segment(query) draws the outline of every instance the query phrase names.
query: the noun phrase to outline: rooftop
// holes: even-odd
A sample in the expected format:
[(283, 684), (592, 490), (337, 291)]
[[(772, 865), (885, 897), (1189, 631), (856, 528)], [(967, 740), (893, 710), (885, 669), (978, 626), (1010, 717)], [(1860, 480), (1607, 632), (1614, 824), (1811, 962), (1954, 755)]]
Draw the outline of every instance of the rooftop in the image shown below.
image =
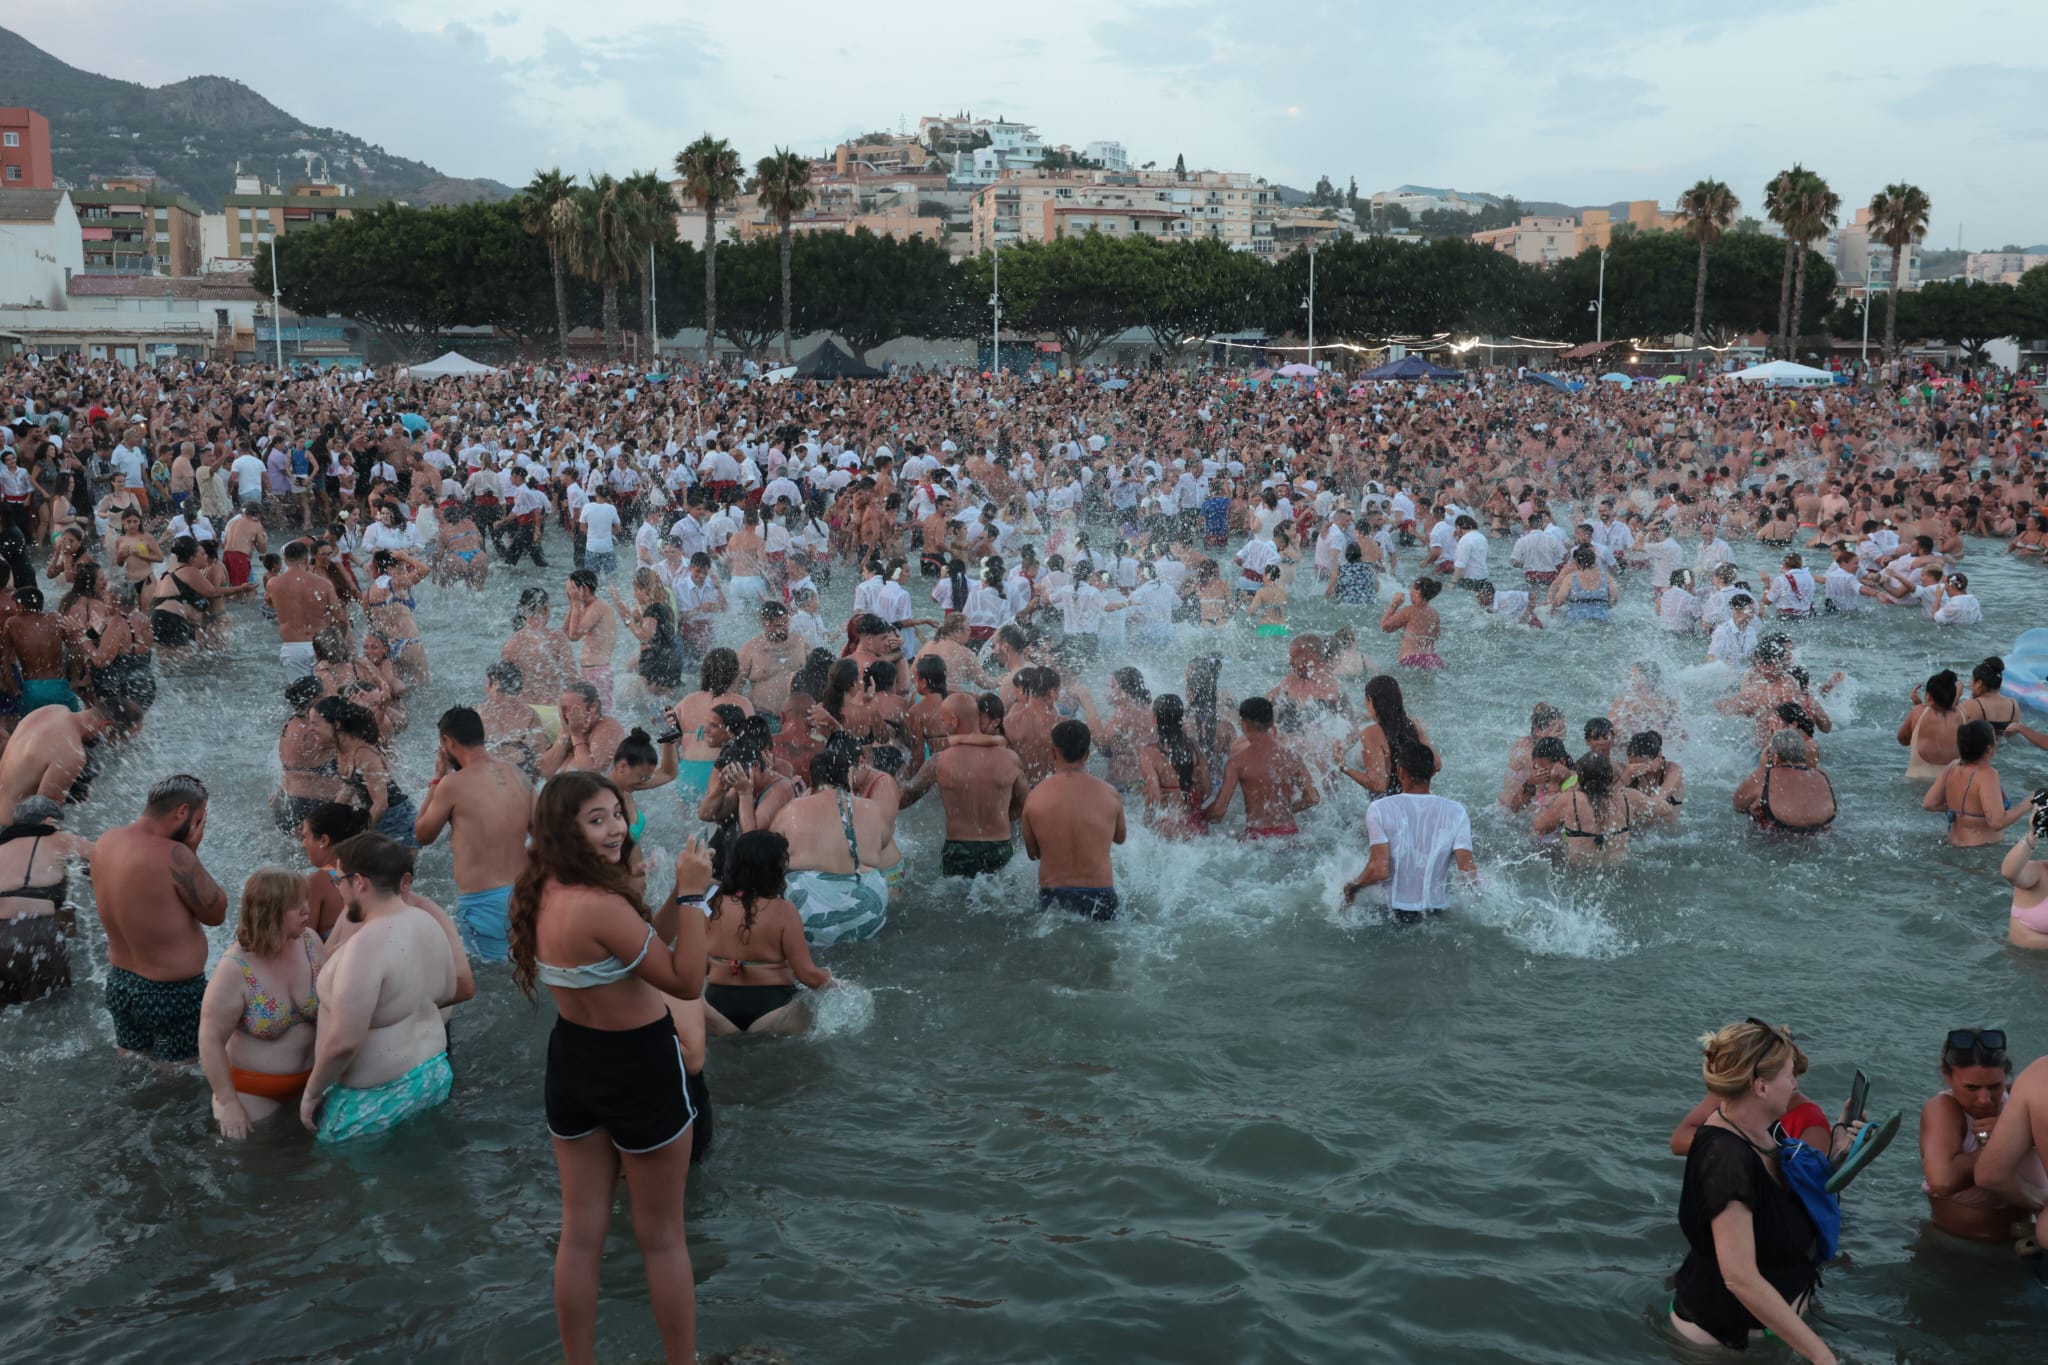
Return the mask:
[(72, 275), (66, 292), (73, 297), (141, 297), (159, 299), (167, 296), (190, 300), (236, 300), (262, 297), (252, 288), (253, 272), (236, 271), (184, 277), (126, 274), (98, 274)]
[(58, 190), (23, 189), (19, 190), (0, 190), (0, 222), (44, 223), (53, 221), (65, 192)]

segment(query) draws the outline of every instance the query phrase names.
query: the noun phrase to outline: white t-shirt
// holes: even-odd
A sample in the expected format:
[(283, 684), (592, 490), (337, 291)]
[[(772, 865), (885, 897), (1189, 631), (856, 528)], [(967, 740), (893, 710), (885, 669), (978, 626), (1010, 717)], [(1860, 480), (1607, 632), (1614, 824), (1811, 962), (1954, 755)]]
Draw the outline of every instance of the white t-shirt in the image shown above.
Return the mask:
[(1482, 533), (1476, 529), (1466, 531), (1457, 540), (1455, 549), (1454, 566), (1457, 577), (1470, 580), (1485, 580), (1488, 576), (1488, 538)]
[(1367, 811), (1369, 845), (1388, 845), (1392, 866), (1391, 877), (1383, 884), (1389, 909), (1417, 911), (1439, 910), (1447, 907), (1450, 871), (1456, 850), (1472, 850), (1471, 823), (1464, 805), (1444, 797), (1403, 793), (1374, 800)]
[(611, 553), (614, 548), (614, 536), (621, 523), (616, 507), (608, 502), (591, 501), (585, 504), (578, 514), (578, 519), (586, 532), (586, 551)]
[(1828, 600), (1836, 612), (1849, 612), (1861, 609), (1863, 600), (1860, 583), (1856, 575), (1846, 570), (1839, 563), (1829, 566), (1823, 580), (1823, 587)]
[(1946, 595), (1934, 613), (1933, 619), (1939, 624), (1968, 625), (1980, 624), (1982, 618), (1981, 608), (1977, 598), (1972, 594), (1951, 592)]
[(236, 479), (238, 497), (244, 499), (260, 496), (267, 468), (263, 460), (246, 452), (233, 460), (230, 467)]

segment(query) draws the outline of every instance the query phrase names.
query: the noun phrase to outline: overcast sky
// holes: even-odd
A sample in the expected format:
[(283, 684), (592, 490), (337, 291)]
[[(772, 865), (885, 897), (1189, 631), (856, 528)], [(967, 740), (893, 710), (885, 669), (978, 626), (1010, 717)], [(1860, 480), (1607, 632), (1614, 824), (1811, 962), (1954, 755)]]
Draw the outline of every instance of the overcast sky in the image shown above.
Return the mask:
[(703, 0), (273, 0), (0, 0), (0, 23), (75, 66), (154, 85), (201, 73), (236, 77), (308, 123), (338, 127), (452, 173), (523, 183), (539, 165), (575, 171), (668, 168), (678, 147), (707, 129), (730, 139), (749, 162), (780, 144), (820, 153), (847, 135), (965, 109), (1032, 121), (1050, 143), (1121, 140), (1135, 159), (1246, 171), (1307, 189), (1321, 173), (1369, 192), (1409, 182), (1580, 203), (1673, 196), (1702, 175), (1724, 178), (1759, 217), (1764, 180), (1795, 160), (1823, 173), (1850, 207), (1901, 178), (1922, 186), (1934, 203), (1932, 246), (2048, 243), (2048, 5), (1995, 1), (1948, 7), (1883, 0), (1719, 0), (1710, 7), (1481, 0), (1429, 5), (1341, 0), (1032, 0), (1024, 5), (870, 4), (831, 0), (704, 4)]

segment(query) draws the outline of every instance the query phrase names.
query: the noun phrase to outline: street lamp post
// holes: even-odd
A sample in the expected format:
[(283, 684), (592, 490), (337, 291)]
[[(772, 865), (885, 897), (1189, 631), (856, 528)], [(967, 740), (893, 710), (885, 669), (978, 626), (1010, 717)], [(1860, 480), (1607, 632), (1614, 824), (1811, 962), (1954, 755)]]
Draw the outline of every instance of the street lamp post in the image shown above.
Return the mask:
[(281, 372), (283, 368), (282, 351), (282, 337), (281, 294), (279, 285), (276, 252), (276, 235), (274, 231), (269, 244), (270, 249), (273, 279), (273, 332), (276, 361), (276, 366)]
[(1001, 373), (1000, 342), (1000, 237), (993, 234), (991, 251), (993, 275), (992, 291), (990, 301), (993, 312), (992, 335), (992, 369), (995, 376), (999, 378)]
[(1315, 363), (1315, 270), (1316, 246), (1312, 240), (1308, 247), (1308, 289), (1307, 308), (1308, 320), (1307, 329), (1308, 351), (1308, 362), (1312, 367)]
[(1598, 296), (1596, 302), (1596, 344), (1604, 340), (1604, 277), (1607, 248), (1603, 246), (1600, 253), (1598, 284)]

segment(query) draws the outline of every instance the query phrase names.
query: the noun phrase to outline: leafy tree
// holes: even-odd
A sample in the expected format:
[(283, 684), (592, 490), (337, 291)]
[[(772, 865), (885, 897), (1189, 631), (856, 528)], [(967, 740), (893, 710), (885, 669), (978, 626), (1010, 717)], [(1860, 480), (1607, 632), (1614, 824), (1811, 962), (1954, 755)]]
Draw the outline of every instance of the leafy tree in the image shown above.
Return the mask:
[(1776, 332), (1780, 345), (1789, 353), (1789, 334), (1796, 247), (1792, 239), (1791, 223), (1798, 210), (1798, 189), (1807, 172), (1796, 162), (1793, 167), (1778, 173), (1765, 187), (1764, 204), (1767, 217), (1780, 228), (1784, 238), (1778, 327)]
[(1150, 332), (1156, 345), (1169, 356), (1179, 351), (1184, 337), (1234, 329), (1248, 321), (1263, 319), (1275, 311), (1280, 283), (1273, 268), (1251, 253), (1233, 252), (1219, 240), (1207, 238), (1171, 241), (1142, 237), (1119, 243), (1130, 255), (1136, 290), (1135, 318)]
[(766, 351), (780, 329), (779, 274), (779, 249), (774, 239), (761, 237), (750, 240), (720, 242), (715, 248), (718, 258), (716, 270), (723, 287), (717, 300), (716, 333), (749, 357)]
[(1817, 174), (1808, 172), (1794, 190), (1793, 212), (1788, 230), (1798, 252), (1792, 315), (1795, 325), (1805, 316), (1806, 262), (1813, 256), (1812, 245), (1825, 239), (1829, 229), (1837, 223), (1841, 200)]
[[(1029, 241), (1002, 250), (1001, 289), (1004, 316), (1020, 329), (1052, 334), (1060, 342), (1063, 366), (1080, 366), (1105, 341), (1140, 321), (1143, 284), (1128, 243), (1094, 232), (1056, 238), (1048, 243)], [(985, 299), (993, 292), (992, 252), (964, 262), (963, 297)]]
[(1941, 340), (1962, 346), (1972, 364), (1982, 364), (1991, 341), (2018, 333), (2030, 320), (2016, 287), (1993, 284), (1973, 284), (1962, 280), (1928, 283), (1898, 300), (1904, 334), (1920, 340)]
[(2015, 302), (2021, 326), (2030, 338), (2048, 334), (2048, 265), (2041, 265), (2029, 270), (2023, 274), (2015, 290)]
[(630, 209), (628, 223), (632, 230), (632, 264), (641, 281), (640, 306), (637, 327), (644, 337), (645, 354), (650, 364), (659, 354), (659, 339), (655, 332), (661, 312), (656, 306), (655, 293), (656, 248), (676, 239), (677, 204), (667, 182), (652, 171), (642, 171), (629, 176), (621, 185)]
[(718, 327), (716, 279), (718, 256), (715, 226), (719, 208), (732, 202), (739, 194), (740, 156), (725, 140), (705, 134), (677, 154), (673, 168), (683, 183), (684, 195), (698, 204), (705, 215), (703, 258), (705, 273), (705, 363), (711, 362)]
[(1885, 347), (1887, 356), (1897, 357), (1897, 317), (1898, 297), (1904, 283), (1903, 258), (1906, 250), (1925, 238), (1931, 207), (1928, 196), (1917, 187), (1906, 183), (1896, 183), (1887, 186), (1873, 197), (1869, 204), (1871, 236), (1890, 248), (1892, 257), (1891, 287), (1887, 292)]
[[(368, 325), (403, 359), (421, 359), (444, 318), (438, 307), (439, 286), (448, 263), (444, 220), (429, 211), (383, 204), (316, 229), (281, 235), (276, 243), (281, 299), (297, 313), (347, 316)], [(269, 252), (258, 255), (256, 285), (262, 293), (271, 289)]]
[(809, 187), (812, 169), (809, 157), (778, 147), (772, 155), (759, 159), (751, 187), (762, 207), (774, 218), (778, 229), (783, 347), (785, 361), (791, 357), (791, 257), (794, 216), (809, 206), (813, 197)]
[(1341, 203), (1339, 194), (1328, 174), (1320, 176), (1308, 200), (1310, 205), (1322, 207), (1334, 207)]
[(616, 358), (622, 350), (618, 294), (619, 286), (634, 273), (639, 237), (637, 205), (622, 183), (606, 172), (592, 177), (590, 184), (576, 192), (576, 227), (571, 240), (571, 261), (578, 274), (601, 287), (602, 313), (607, 359)]
[(559, 355), (566, 360), (569, 325), (566, 280), (566, 261), (568, 246), (574, 230), (573, 179), (564, 175), (558, 167), (536, 173), (520, 198), (522, 224), (525, 230), (539, 238), (546, 244), (550, 260), (557, 317)]
[(1184, 181), (1188, 175), (1184, 155), (1177, 153), (1174, 166), (1176, 178)]
[(1696, 352), (1704, 323), (1709, 250), (1725, 233), (1740, 206), (1739, 200), (1725, 183), (1710, 178), (1698, 181), (1678, 198), (1677, 212), (1685, 232), (1698, 246), (1694, 308), (1691, 332), (1693, 346)]

